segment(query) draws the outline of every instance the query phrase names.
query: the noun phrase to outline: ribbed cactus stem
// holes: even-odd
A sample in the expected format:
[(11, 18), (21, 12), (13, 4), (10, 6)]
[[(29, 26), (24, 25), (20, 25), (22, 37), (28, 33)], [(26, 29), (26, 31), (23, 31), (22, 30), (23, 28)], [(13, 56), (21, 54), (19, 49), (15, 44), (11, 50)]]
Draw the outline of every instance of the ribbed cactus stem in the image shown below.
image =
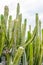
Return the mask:
[(8, 17), (9, 11), (9, 10), (8, 6), (5, 6), (4, 9), (4, 16), (7, 17)]
[(41, 41), (41, 21), (39, 19), (39, 35)]
[(5, 39), (5, 28), (4, 21), (4, 17), (5, 16), (1, 15), (1, 21), (0, 32), (0, 55), (1, 55), (4, 47)]
[(36, 30), (37, 34), (36, 36), (38, 36), (38, 13), (36, 13), (36, 26), (37, 32)]
[(27, 62), (26, 53), (24, 49), (23, 58), (23, 65), (27, 65)]
[(24, 48), (22, 46), (18, 48), (16, 55), (14, 58), (13, 63), (13, 65), (17, 65), (24, 51)]
[(9, 19), (8, 26), (9, 38), (10, 39), (11, 39), (12, 29), (12, 16), (10, 14)]
[(2, 29), (0, 25), (0, 55), (1, 57), (2, 49), (1, 51), (2, 41)]
[(6, 31), (6, 35), (7, 35), (8, 23), (7, 19), (8, 19), (9, 10), (8, 6), (5, 6), (4, 9), (4, 17), (5, 21)]
[(20, 6), (18, 2), (17, 7), (17, 11), (16, 18), (17, 18), (20, 12)]
[(24, 23), (22, 27), (21, 34), (21, 43), (24, 43), (25, 41), (25, 40), (26, 28), (27, 18), (26, 20), (25, 18)]
[(17, 38), (18, 42), (18, 45), (21, 44), (21, 26), (22, 18), (22, 14), (18, 15), (18, 16), (17, 20), (18, 18), (18, 22), (15, 23), (17, 23), (18, 35), (18, 40)]

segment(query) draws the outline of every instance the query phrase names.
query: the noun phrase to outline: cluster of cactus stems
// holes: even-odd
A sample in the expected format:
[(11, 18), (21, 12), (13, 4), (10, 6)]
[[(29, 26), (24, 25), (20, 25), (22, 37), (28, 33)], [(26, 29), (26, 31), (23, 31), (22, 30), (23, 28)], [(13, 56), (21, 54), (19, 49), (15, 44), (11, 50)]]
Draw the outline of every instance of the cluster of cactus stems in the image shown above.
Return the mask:
[[(9, 10), (8, 6), (5, 6), (4, 11), (4, 16), (2, 13), (0, 16), (0, 61), (3, 65), (7, 65), (5, 64), (10, 65), (41, 65), (42, 63), (43, 51), (42, 53), (43, 48), (42, 50), (43, 40), (43, 29), (42, 32), (42, 40), (41, 37), (41, 22), (38, 17), (38, 13), (36, 13), (36, 23), (35, 27), (33, 31), (33, 33), (31, 33), (31, 25), (29, 25), (29, 31), (27, 33), (27, 40), (26, 37), (26, 27), (27, 19), (25, 19), (23, 25), (22, 22), (22, 14), (20, 12), (20, 6), (18, 2), (17, 6), (17, 10), (16, 19), (12, 20), (12, 16), (10, 15), (9, 17)], [(4, 56), (4, 60), (3, 58)]]

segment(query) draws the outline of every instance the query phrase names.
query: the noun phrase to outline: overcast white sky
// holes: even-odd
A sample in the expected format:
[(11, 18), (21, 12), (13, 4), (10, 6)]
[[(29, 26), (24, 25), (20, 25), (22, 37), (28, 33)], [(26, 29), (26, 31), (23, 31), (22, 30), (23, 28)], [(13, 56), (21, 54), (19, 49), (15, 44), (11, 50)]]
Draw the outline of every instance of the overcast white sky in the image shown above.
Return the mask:
[[(20, 4), (20, 12), (22, 13), (22, 17), (24, 21), (24, 18), (27, 18), (27, 25), (30, 25), (31, 24), (32, 29), (34, 29), (35, 23), (35, 13), (38, 13), (39, 15), (39, 20), (40, 18), (42, 25), (41, 23), (43, 29), (43, 0), (0, 0), (0, 14), (2, 14), (4, 10), (4, 6), (7, 5), (9, 6), (9, 15), (10, 13), (13, 17), (13, 20), (15, 18), (16, 14), (16, 8), (18, 1)], [(28, 29), (28, 26), (27, 27)]]

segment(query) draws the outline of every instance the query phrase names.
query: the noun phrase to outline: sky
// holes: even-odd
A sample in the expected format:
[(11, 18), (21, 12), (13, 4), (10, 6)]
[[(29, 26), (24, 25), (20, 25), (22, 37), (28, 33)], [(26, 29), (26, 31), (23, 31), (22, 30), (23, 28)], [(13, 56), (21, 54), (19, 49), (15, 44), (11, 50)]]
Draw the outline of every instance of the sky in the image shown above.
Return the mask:
[(22, 13), (22, 23), (26, 17), (27, 19), (27, 31), (29, 29), (29, 25), (31, 25), (31, 29), (33, 30), (35, 26), (35, 15), (37, 12), (39, 16), (39, 20), (41, 20), (41, 28), (43, 28), (43, 0), (0, 0), (0, 14), (3, 14), (4, 10), (4, 6), (7, 5), (9, 8), (9, 15), (13, 15), (12, 16), (14, 20), (16, 16), (16, 11), (17, 3), (20, 3), (20, 13)]

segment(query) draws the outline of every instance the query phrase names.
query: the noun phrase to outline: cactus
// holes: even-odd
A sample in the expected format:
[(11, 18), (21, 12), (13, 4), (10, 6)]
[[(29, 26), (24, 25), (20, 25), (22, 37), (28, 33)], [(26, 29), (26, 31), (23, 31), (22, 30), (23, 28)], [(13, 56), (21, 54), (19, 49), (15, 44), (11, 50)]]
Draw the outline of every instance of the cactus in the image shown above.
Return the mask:
[(5, 6), (4, 9), (4, 18), (5, 22), (6, 34), (7, 36), (7, 27), (8, 21), (7, 21), (9, 13), (9, 9), (8, 6)]
[(17, 18), (20, 12), (20, 6), (18, 2), (17, 7), (17, 11), (16, 18)]
[(0, 42), (1, 40), (0, 45), (0, 56), (2, 53), (2, 51), (4, 47), (5, 41), (5, 29), (4, 22), (4, 18), (2, 14), (1, 17), (1, 21), (0, 32)]
[[(27, 39), (26, 36), (26, 29), (27, 19), (24, 19), (24, 23), (22, 25), (22, 14), (20, 12), (20, 6), (18, 2), (17, 6), (17, 10), (16, 19), (12, 20), (12, 16), (10, 15), (9, 17), (9, 10), (8, 6), (5, 6), (4, 11), (4, 15), (1, 15), (0, 18), (0, 58), (2, 56), (3, 58), (3, 54), (6, 58), (5, 61), (7, 65), (21, 65), (19, 64), (26, 65), (41, 65), (42, 61), (41, 63), (42, 59), (42, 53), (43, 55), (42, 51), (43, 39), (43, 29), (42, 32), (42, 41), (41, 39), (41, 21), (39, 20), (38, 13), (36, 13), (36, 24), (34, 29), (32, 33), (31, 32), (31, 25), (29, 25), (29, 31), (27, 33)], [(42, 42), (42, 45), (41, 43)]]

